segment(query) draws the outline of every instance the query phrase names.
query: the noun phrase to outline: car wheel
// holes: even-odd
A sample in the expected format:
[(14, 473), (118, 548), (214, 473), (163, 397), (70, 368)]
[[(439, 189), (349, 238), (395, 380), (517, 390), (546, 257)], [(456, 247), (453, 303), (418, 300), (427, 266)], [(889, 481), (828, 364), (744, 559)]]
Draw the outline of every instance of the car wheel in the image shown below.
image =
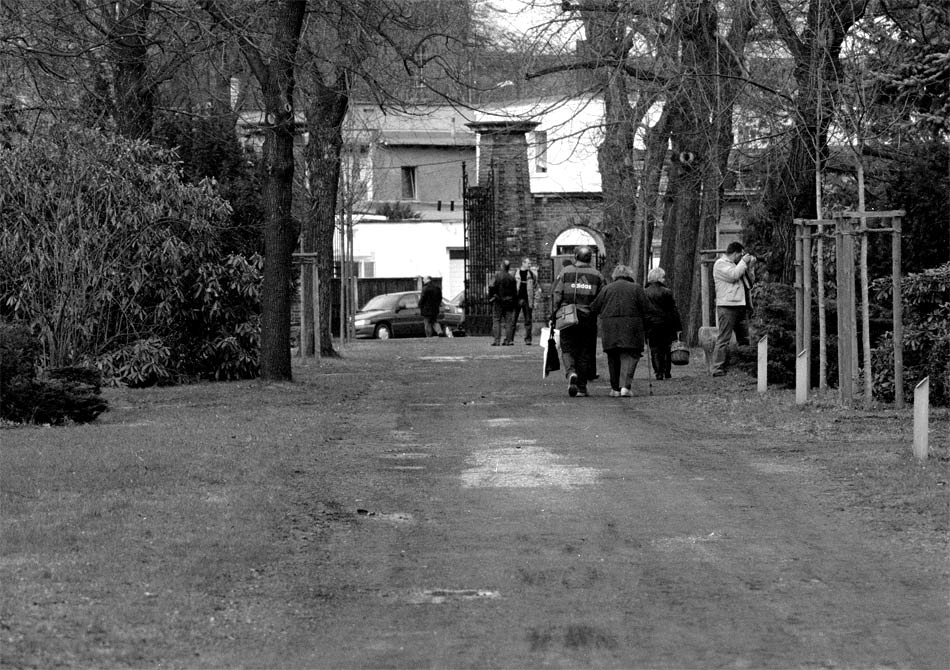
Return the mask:
[(376, 326), (374, 334), (375, 338), (383, 340), (391, 339), (392, 335), (391, 326), (387, 323), (381, 323)]

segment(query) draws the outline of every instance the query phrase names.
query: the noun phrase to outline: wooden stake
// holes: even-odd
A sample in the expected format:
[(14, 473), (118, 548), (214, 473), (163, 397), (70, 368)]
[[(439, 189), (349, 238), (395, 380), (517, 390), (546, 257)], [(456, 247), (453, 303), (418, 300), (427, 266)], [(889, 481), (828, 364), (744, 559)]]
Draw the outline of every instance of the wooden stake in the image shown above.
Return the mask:
[(701, 312), (702, 326), (709, 326), (713, 325), (710, 315), (710, 307), (709, 266), (706, 261), (701, 261), (700, 265), (701, 271)]
[(864, 395), (863, 405), (865, 410), (870, 410), (873, 399), (873, 374), (871, 356), (870, 333), (869, 278), (868, 267), (868, 233), (865, 220), (861, 219), (860, 236), (860, 270), (862, 317), (862, 347), (863, 361)]
[(806, 385), (807, 372), (806, 372), (809, 361), (809, 350), (806, 348), (799, 353), (796, 359), (796, 404), (801, 405), (807, 403), (808, 397), (808, 389)]
[(901, 258), (901, 215), (893, 217), (892, 224), (892, 269), (893, 306), (894, 364), (895, 404), (896, 408), (900, 409), (904, 407), (903, 368), (903, 342), (902, 309)]
[(796, 351), (800, 351), (804, 348), (803, 339), (803, 317), (804, 313), (803, 300), (803, 234), (804, 225), (800, 220), (796, 220), (795, 249), (795, 287), (796, 348)]
[(310, 338), (309, 325), (306, 319), (305, 300), (305, 282), (307, 266), (302, 262), (300, 266), (300, 300), (298, 350), (298, 356), (305, 359), (307, 350), (306, 345)]
[(811, 363), (810, 359), (812, 327), (812, 313), (811, 309), (812, 297), (811, 246), (812, 235), (810, 226), (805, 226), (803, 230), (802, 252), (803, 256), (803, 345), (809, 352), (809, 363), (806, 367), (806, 389), (811, 389)]
[(313, 315), (314, 358), (319, 358), (321, 354), (321, 337), (320, 302), (319, 283), (320, 285), (318, 266), (315, 258), (311, 264), (312, 269), (313, 291), (312, 295)]
[(928, 459), (929, 417), (929, 376), (918, 383), (914, 391), (914, 398), (913, 453), (919, 459), (924, 460)]
[(837, 312), (838, 322), (839, 400), (842, 406), (851, 407), (853, 400), (854, 337), (854, 268), (852, 226), (850, 218), (844, 217), (838, 220), (836, 227), (836, 256)]
[(767, 393), (767, 387), (768, 342), (768, 337), (764, 336), (758, 341), (757, 360), (757, 381), (758, 385), (757, 389), (759, 393)]
[(819, 333), (819, 380), (818, 385), (820, 390), (824, 391), (827, 387), (827, 321), (825, 301), (825, 289), (824, 280), (825, 276), (824, 265), (824, 225), (819, 222), (817, 226), (817, 245), (816, 249), (817, 261), (816, 271), (817, 275), (817, 290)]

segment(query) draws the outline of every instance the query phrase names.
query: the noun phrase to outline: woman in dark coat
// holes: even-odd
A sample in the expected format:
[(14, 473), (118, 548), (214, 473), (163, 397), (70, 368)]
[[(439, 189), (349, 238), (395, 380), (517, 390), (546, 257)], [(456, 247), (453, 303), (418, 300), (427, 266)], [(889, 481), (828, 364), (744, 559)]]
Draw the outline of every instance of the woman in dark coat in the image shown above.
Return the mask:
[(648, 285), (645, 292), (651, 308), (647, 324), (649, 332), (648, 342), (650, 347), (651, 361), (655, 377), (659, 380), (671, 378), (671, 345), (682, 328), (680, 315), (676, 306), (672, 291), (665, 286), (666, 272), (658, 266), (648, 273)]
[(613, 281), (604, 288), (591, 305), (591, 312), (600, 316), (602, 346), (607, 355), (611, 387), (610, 397), (632, 397), (631, 384), (639, 360), (643, 352), (645, 335), (645, 318), (649, 305), (643, 288), (635, 282), (631, 268), (624, 265), (617, 265), (612, 272)]

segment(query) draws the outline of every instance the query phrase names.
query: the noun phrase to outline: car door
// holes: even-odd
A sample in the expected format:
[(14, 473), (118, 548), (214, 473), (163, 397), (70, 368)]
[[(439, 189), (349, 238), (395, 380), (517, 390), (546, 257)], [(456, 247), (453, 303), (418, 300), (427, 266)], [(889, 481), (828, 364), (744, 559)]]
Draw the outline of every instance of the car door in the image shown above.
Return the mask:
[(419, 336), (424, 334), (424, 326), (419, 307), (419, 293), (408, 293), (400, 298), (398, 302), (398, 310), (394, 322), (394, 331), (401, 336)]

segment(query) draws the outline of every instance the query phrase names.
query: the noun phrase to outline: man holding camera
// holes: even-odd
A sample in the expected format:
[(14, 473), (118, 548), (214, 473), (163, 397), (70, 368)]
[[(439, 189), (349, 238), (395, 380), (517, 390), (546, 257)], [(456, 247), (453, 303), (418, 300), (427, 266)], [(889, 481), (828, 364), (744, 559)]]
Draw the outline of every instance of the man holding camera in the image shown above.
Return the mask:
[(744, 252), (744, 246), (739, 242), (731, 242), (724, 253), (713, 265), (713, 274), (715, 285), (718, 322), (718, 335), (713, 354), (712, 375), (718, 377), (726, 374), (725, 366), (727, 350), (734, 333), (739, 345), (749, 345), (749, 316), (752, 310), (751, 285), (754, 280), (752, 266), (755, 261), (755, 257)]

